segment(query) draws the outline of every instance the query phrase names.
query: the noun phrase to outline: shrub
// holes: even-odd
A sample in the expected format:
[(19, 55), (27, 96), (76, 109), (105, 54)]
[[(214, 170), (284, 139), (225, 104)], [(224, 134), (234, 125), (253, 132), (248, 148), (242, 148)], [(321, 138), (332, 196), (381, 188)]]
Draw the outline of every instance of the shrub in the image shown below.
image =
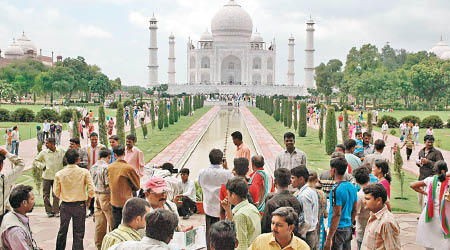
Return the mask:
[(436, 128), (442, 128), (443, 126), (443, 122), (441, 118), (439, 116), (435, 115), (431, 115), (423, 119), (420, 125), (421, 128), (427, 128), (431, 127)]
[[(161, 130), (162, 130), (164, 123), (164, 105), (162, 100), (160, 99), (159, 103), (158, 114), (158, 129)], [(186, 108), (182, 111), (185, 112)], [(186, 103), (186, 99), (184, 96), (185, 101)], [(186, 106), (187, 105), (183, 106), (186, 107)]]
[(339, 105), (333, 104), (329, 105), (327, 105), (332, 107), (336, 110), (334, 111), (339, 111), (340, 110), (338, 106)]
[(33, 111), (29, 109), (25, 108), (18, 108), (20, 109), (16, 109), (11, 115), (11, 120), (17, 122), (31, 122), (35, 120), (35, 115)]
[(388, 132), (392, 135), (395, 136), (396, 134), (396, 130), (394, 129), (392, 129)]
[(319, 128), (319, 132), (318, 134), (319, 138), (319, 142), (321, 143), (323, 139), (324, 129), (323, 125), (324, 125), (325, 108), (324, 110), (321, 106), (320, 108), (320, 113)]
[(114, 102), (110, 102), (108, 108), (112, 109), (116, 109), (117, 108), (117, 104), (120, 102), (116, 101), (112, 101)]
[(281, 116), (280, 105), (280, 100), (278, 99), (276, 99), (275, 104), (275, 108), (274, 117), (276, 121), (280, 121)]
[(72, 129), (72, 137), (75, 138), (80, 138), (79, 121), (79, 120), (81, 116), (82, 115), (78, 116), (78, 114), (79, 112), (74, 111), (73, 110), (72, 115), (74, 121)]
[(5, 109), (0, 109), (0, 122), (11, 121), (11, 115), (10, 111), (9, 111)]
[(331, 155), (334, 151), (337, 144), (337, 133), (336, 122), (335, 111), (333, 107), (328, 107), (327, 114), (326, 123), (325, 144), (326, 151), (328, 155)]
[(390, 128), (396, 128), (398, 127), (398, 123), (396, 118), (388, 115), (384, 115), (378, 120), (377, 125), (379, 127), (381, 127), (384, 122), (385, 120)]
[(98, 110), (99, 112), (99, 121), (98, 119), (99, 135), (100, 143), (107, 147), (108, 147), (108, 141), (107, 128), (106, 121), (105, 110), (103, 105), (100, 105)]
[(59, 119), (59, 114), (55, 111), (51, 109), (43, 109), (37, 113), (35, 120), (38, 122), (43, 122), (44, 120), (55, 121)]
[(353, 107), (352, 106), (348, 104), (345, 104), (341, 106), (341, 111), (345, 111), (343, 110), (345, 109), (349, 111), (353, 111)]
[(77, 112), (77, 116), (80, 117), (81, 117), (81, 113), (78, 110), (74, 109), (66, 109), (62, 111), (59, 118), (61, 122), (66, 123), (68, 123), (71, 119), (73, 116), (73, 112)]
[(123, 106), (125, 107), (129, 106), (129, 107), (133, 106), (133, 104), (132, 100), (127, 100), (123, 102)]
[(293, 123), (294, 129), (297, 130), (298, 128), (298, 105), (297, 101), (294, 101), (293, 104), (293, 120), (294, 118)]
[(450, 128), (450, 117), (447, 121), (447, 128)]
[(156, 124), (155, 121), (156, 121), (155, 114), (155, 107), (153, 99), (151, 101), (150, 114), (151, 122), (152, 130), (154, 130)]
[(420, 126), (421, 121), (419, 117), (413, 115), (409, 115), (404, 117), (398, 122), (401, 123), (405, 121), (408, 122), (412, 122), (414, 124), (417, 122)]
[[(136, 136), (136, 134), (135, 119), (134, 117), (135, 109), (133, 108), (131, 108), (130, 113), (131, 111), (130, 118), (130, 129), (129, 133), (134, 135)], [(136, 141), (137, 141), (137, 137), (136, 137)]]
[(342, 142), (343, 142), (347, 139), (348, 139), (349, 130), (348, 127), (348, 114), (347, 109), (344, 109), (343, 112), (343, 123), (341, 128)]
[(300, 109), (299, 126), (298, 130), (299, 134), (299, 137), (306, 137), (307, 130), (306, 115), (306, 104), (305, 102), (301, 102), (300, 105)]
[(118, 103), (117, 107), (116, 120), (116, 134), (119, 138), (119, 144), (124, 145), (126, 144), (125, 138), (124, 121), (124, 107), (122, 103)]

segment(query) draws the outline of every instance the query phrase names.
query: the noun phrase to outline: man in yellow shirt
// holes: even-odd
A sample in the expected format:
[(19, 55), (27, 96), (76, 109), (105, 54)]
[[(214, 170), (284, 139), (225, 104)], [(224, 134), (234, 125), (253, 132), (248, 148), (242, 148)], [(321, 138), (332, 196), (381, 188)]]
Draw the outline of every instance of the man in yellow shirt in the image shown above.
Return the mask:
[(88, 170), (77, 166), (80, 161), (78, 150), (70, 149), (66, 152), (65, 156), (69, 165), (65, 168), (57, 172), (55, 176), (54, 189), (55, 196), (57, 196), (62, 202), (60, 206), (60, 211), (61, 215), (60, 220), (60, 226), (56, 243), (56, 250), (64, 250), (66, 246), (67, 233), (70, 221), (72, 218), (73, 228), (73, 249), (78, 249), (83, 250), (83, 242), (85, 230), (86, 211), (86, 207), (94, 196), (94, 185), (92, 179)]
[(272, 223), (271, 228), (272, 232), (259, 235), (252, 244), (249, 248), (249, 250), (310, 250), (310, 247), (304, 241), (297, 237), (292, 233), (297, 226), (298, 222), (298, 215), (292, 207), (281, 207), (272, 212)]

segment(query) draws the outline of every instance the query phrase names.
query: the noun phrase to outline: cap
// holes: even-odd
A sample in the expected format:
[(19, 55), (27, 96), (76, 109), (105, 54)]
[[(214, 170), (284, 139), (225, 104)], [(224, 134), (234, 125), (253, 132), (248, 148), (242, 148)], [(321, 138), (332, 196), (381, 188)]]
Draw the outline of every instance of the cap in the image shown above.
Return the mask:
[(151, 189), (153, 192), (157, 193), (161, 193), (168, 190), (168, 187), (164, 179), (160, 177), (153, 177), (147, 181), (145, 185), (145, 189), (147, 190)]

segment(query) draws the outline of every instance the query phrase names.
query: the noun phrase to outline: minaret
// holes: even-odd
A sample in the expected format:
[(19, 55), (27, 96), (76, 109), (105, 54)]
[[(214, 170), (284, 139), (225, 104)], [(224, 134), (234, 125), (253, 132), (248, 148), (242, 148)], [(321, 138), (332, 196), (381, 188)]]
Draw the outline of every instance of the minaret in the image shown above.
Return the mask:
[(157, 20), (154, 15), (153, 16), (150, 20), (150, 27), (149, 25), (150, 33), (150, 37), (149, 58), (149, 83), (148, 87), (151, 88), (151, 87), (159, 85), (158, 76), (158, 57), (157, 36)]
[(168, 84), (176, 84), (175, 79), (175, 59), (176, 61), (174, 49), (175, 43), (175, 38), (173, 34), (172, 33), (169, 37), (169, 55), (168, 59), (169, 63), (168, 70)]
[(315, 29), (314, 28), (314, 24), (315, 24), (311, 17), (309, 18), (311, 19), (306, 22), (307, 26), (306, 33), (306, 39), (305, 60), (305, 66), (304, 68), (305, 72), (305, 76), (304, 87), (309, 88), (316, 88), (315, 84), (314, 75), (315, 68), (314, 67), (314, 33)]
[(289, 39), (288, 48), (289, 46), (288, 63), (288, 71), (287, 75), (288, 77), (288, 86), (294, 86), (294, 79), (295, 75), (294, 66), (295, 61), (294, 56), (294, 51), (295, 41), (294, 43), (295, 38), (294, 38), (291, 33), (291, 37)]

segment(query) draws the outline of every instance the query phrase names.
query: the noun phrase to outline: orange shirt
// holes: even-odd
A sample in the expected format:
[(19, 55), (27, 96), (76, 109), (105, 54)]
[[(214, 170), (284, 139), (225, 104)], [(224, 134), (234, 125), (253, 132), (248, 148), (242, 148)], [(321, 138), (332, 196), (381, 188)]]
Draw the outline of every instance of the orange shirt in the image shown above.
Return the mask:
[(144, 175), (143, 170), (145, 164), (144, 160), (144, 156), (143, 152), (136, 147), (133, 146), (133, 147), (130, 151), (127, 147), (125, 154), (124, 160), (130, 165), (133, 166), (137, 174), (141, 177)]
[(238, 147), (237, 145), (237, 149), (236, 153), (235, 158), (247, 158), (249, 162), (249, 170), (247, 174), (247, 177), (249, 177), (252, 172), (253, 172), (251, 168), (250, 150), (245, 143), (242, 142)]

